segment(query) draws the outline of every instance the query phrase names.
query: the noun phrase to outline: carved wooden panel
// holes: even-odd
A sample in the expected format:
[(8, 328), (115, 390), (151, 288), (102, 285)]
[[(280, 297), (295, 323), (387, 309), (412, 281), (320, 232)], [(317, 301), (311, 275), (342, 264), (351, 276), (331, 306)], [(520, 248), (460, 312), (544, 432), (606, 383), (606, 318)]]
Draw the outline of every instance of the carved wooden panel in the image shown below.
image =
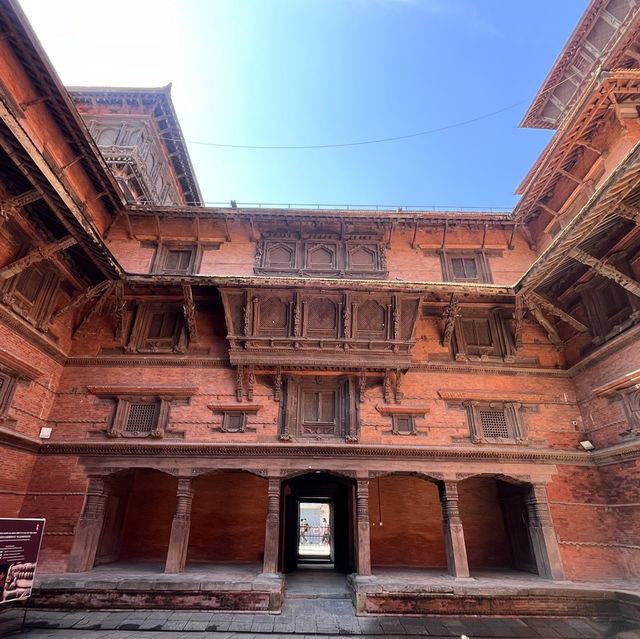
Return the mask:
[(380, 241), (366, 241), (350, 238), (342, 238), (334, 233), (317, 233), (310, 236), (267, 238), (258, 242), (254, 269), (256, 273), (276, 275), (280, 274), (301, 275), (313, 277), (344, 277), (383, 278), (387, 276), (386, 265), (385, 244)]
[(52, 312), (60, 282), (60, 278), (52, 267), (46, 263), (38, 263), (30, 266), (7, 281), (2, 288), (3, 300), (7, 303), (19, 314), (39, 327), (44, 328)]
[(358, 433), (355, 421), (354, 380), (349, 376), (328, 376), (307, 377), (287, 376), (284, 382), (284, 401), (281, 416), (281, 437), (286, 439), (295, 438), (325, 439), (346, 438), (354, 439)]
[(492, 278), (487, 253), (484, 251), (466, 251), (446, 250), (440, 252), (444, 281), (465, 282), (474, 283), (492, 283)]
[(184, 317), (183, 310), (178, 306), (154, 304), (140, 304), (137, 309), (135, 318), (127, 346), (127, 352), (183, 352), (186, 347), (186, 339), (184, 333)]
[(358, 368), (403, 369), (409, 367), (414, 328), (417, 319), (420, 297), (414, 294), (331, 292), (272, 289), (221, 289), (227, 324), (231, 363), (235, 365), (286, 366), (322, 366)]
[[(596, 276), (593, 280), (577, 288), (581, 295), (582, 303), (586, 313), (594, 344), (600, 344), (610, 339), (638, 320), (640, 313), (640, 300), (613, 280), (604, 277)], [(620, 270), (623, 270), (623, 265), (619, 265)]]

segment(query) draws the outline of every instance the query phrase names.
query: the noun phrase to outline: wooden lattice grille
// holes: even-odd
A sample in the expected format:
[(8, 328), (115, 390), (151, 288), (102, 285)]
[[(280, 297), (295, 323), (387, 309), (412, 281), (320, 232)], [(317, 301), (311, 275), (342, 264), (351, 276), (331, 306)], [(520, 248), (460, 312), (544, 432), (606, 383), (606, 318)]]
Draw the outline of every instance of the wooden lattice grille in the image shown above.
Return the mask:
[(480, 423), (482, 431), (482, 435), (487, 438), (508, 438), (510, 435), (504, 411), (486, 410), (479, 410)]
[(157, 404), (138, 404), (132, 403), (129, 407), (129, 412), (125, 428), (125, 432), (145, 432), (149, 433), (153, 431), (156, 425)]

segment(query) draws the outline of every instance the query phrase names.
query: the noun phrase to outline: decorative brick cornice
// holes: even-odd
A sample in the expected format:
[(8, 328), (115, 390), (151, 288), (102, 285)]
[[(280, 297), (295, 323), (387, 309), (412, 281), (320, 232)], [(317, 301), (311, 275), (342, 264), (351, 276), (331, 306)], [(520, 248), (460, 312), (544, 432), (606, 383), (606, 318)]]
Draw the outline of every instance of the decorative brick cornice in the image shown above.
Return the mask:
[(41, 440), (39, 439), (11, 429), (0, 426), (0, 446), (32, 453), (38, 453), (41, 445)]
[(209, 404), (207, 407), (215, 413), (224, 412), (233, 412), (256, 413), (263, 408), (262, 404), (222, 403), (220, 404)]
[(163, 442), (79, 441), (43, 443), (40, 449), (41, 454), (54, 455), (71, 455), (107, 457), (112, 456), (143, 457), (198, 457), (279, 458), (360, 458), (383, 459), (426, 459), (460, 461), (514, 462), (519, 463), (543, 463), (586, 466), (594, 466), (593, 456), (585, 451), (553, 450), (514, 446), (504, 447), (492, 446), (424, 447), (394, 446), (320, 445), (283, 444), (279, 445), (263, 444), (228, 444)]
[(567, 378), (569, 376), (566, 370), (561, 369), (525, 367), (519, 367), (501, 364), (483, 364), (464, 362), (442, 362), (423, 360), (412, 362), (410, 371), (426, 371), (443, 372), (459, 374), (471, 374), (475, 375), (482, 374), (523, 377), (524, 376), (558, 378)]
[(66, 360), (66, 354), (56, 346), (52, 342), (51, 338), (40, 332), (25, 321), (17, 316), (9, 310), (0, 305), (0, 323), (13, 331), (22, 338), (41, 352), (59, 364), (64, 364)]
[(593, 393), (598, 396), (609, 396), (614, 394), (618, 391), (640, 383), (640, 369), (637, 369), (593, 390)]
[(379, 404), (374, 407), (381, 415), (396, 414), (424, 415), (431, 411), (430, 407), (423, 405), (415, 405), (403, 404), (399, 405), (389, 404)]
[(458, 390), (441, 390), (437, 392), (441, 399), (454, 402), (459, 401), (471, 401), (502, 402), (509, 401), (513, 402), (530, 403), (547, 403), (550, 398), (544, 395), (536, 394), (502, 391), (485, 392)]
[(92, 385), (87, 387), (88, 392), (101, 397), (132, 396), (147, 396), (188, 397), (194, 395), (200, 388), (196, 386), (187, 387), (179, 386), (134, 386), (114, 385), (102, 386)]
[(175, 358), (150, 356), (140, 357), (132, 357), (124, 354), (116, 357), (110, 356), (106, 357), (75, 357), (69, 358), (65, 361), (66, 366), (75, 367), (108, 367), (112, 366), (123, 367), (170, 367), (174, 368), (185, 367), (211, 367), (220, 368), (229, 367), (230, 363), (228, 358), (211, 358), (175, 356)]
[(0, 349), (0, 363), (8, 367), (21, 377), (31, 380), (38, 378), (42, 373), (40, 370), (34, 367), (26, 361), (7, 351)]

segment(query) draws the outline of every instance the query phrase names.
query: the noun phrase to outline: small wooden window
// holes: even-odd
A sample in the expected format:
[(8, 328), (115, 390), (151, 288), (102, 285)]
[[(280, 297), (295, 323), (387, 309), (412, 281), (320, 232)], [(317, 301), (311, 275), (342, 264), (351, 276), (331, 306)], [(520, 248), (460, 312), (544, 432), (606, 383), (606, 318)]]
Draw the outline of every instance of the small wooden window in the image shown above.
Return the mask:
[(60, 279), (54, 270), (45, 263), (39, 263), (30, 266), (20, 273), (8, 280), (4, 287), (6, 298), (14, 310), (28, 320), (34, 323), (39, 327), (45, 326), (52, 312)]
[(484, 251), (468, 252), (447, 251), (441, 252), (441, 258), (444, 281), (479, 283), (492, 283), (492, 278), (489, 266), (489, 261)]
[(107, 432), (107, 436), (112, 437), (142, 438), (146, 437), (163, 438), (169, 419), (170, 409), (171, 404), (169, 400), (153, 397), (142, 397), (120, 396), (116, 398), (116, 407), (113, 418)]
[(223, 418), (221, 430), (224, 432), (244, 432), (245, 430), (247, 419), (247, 415), (243, 412), (230, 411), (223, 413)]
[(452, 258), (451, 261), (453, 275), (455, 280), (477, 280), (478, 276), (478, 271), (476, 258)]
[(410, 414), (392, 414), (392, 431), (394, 434), (405, 435), (411, 435), (416, 433), (416, 429), (415, 416)]
[(336, 247), (332, 245), (319, 245), (307, 244), (307, 253), (306, 268), (313, 270), (334, 270), (337, 268), (336, 259)]
[(157, 420), (158, 406), (156, 403), (151, 404), (145, 403), (130, 403), (129, 410), (127, 419), (124, 430), (129, 433), (133, 432), (143, 434), (149, 434), (155, 430)]
[(479, 410), (480, 423), (482, 436), (486, 438), (508, 438), (510, 435), (504, 411), (502, 410)]
[[(469, 359), (485, 358), (502, 360), (513, 355), (514, 351), (511, 334), (504, 320), (503, 311), (499, 308), (484, 312), (471, 309), (462, 311), (462, 316), (455, 321), (454, 337), (452, 344), (453, 351), (457, 361), (465, 361)], [(465, 315), (470, 312), (471, 316)]]
[(171, 274), (192, 274), (197, 272), (199, 268), (202, 255), (202, 248), (196, 244), (160, 244), (157, 248), (152, 270), (156, 273)]
[(169, 308), (165, 306), (141, 304), (138, 308), (127, 348), (128, 352), (181, 352), (185, 350), (184, 329), (184, 315), (182, 310), (177, 308)]
[(16, 376), (9, 373), (0, 371), (0, 420), (7, 422), (5, 417), (10, 407), (17, 384), (18, 379)]
[(521, 405), (514, 402), (480, 402), (470, 401), (463, 403), (466, 409), (471, 439), (474, 443), (492, 442), (501, 443), (520, 443), (526, 441), (526, 426), (520, 413)]

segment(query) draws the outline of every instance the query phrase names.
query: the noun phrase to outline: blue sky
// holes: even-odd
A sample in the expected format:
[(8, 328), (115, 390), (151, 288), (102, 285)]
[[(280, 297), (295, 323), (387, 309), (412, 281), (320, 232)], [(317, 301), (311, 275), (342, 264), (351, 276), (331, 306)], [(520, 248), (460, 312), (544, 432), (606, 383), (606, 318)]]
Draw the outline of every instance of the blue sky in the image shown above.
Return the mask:
[[(37, 0), (22, 0), (22, 6), (65, 85), (114, 86), (160, 86), (173, 82), (172, 96), (206, 202), (239, 202), (461, 207), (511, 207), (518, 201), (513, 192), (550, 137), (550, 132), (521, 129), (517, 125), (586, 7), (586, 0), (322, 0)], [(338, 144), (399, 136), (452, 126), (509, 107), (485, 119), (405, 140), (341, 148), (283, 150), (222, 148), (199, 143), (277, 146)]]

